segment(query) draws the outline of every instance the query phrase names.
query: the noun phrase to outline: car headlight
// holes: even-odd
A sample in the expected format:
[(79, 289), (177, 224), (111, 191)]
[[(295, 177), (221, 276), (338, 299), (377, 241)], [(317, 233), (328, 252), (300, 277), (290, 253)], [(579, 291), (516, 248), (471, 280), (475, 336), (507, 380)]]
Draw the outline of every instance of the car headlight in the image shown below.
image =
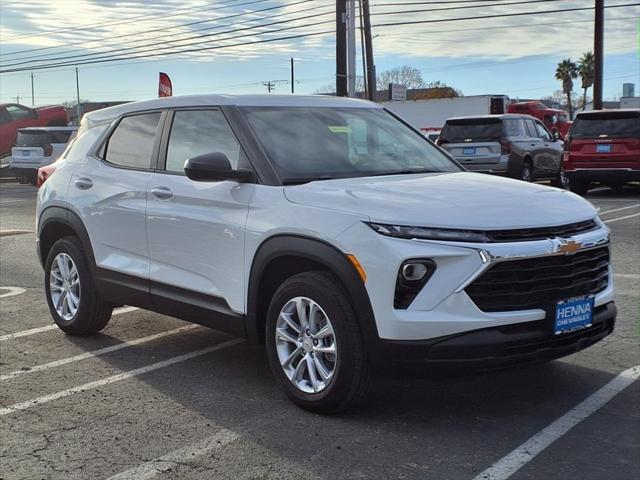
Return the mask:
[(411, 239), (446, 240), (447, 241), (472, 242), (491, 242), (491, 240), (485, 232), (479, 231), (422, 227), (382, 224), (378, 223), (366, 222), (371, 228), (382, 235), (400, 238)]

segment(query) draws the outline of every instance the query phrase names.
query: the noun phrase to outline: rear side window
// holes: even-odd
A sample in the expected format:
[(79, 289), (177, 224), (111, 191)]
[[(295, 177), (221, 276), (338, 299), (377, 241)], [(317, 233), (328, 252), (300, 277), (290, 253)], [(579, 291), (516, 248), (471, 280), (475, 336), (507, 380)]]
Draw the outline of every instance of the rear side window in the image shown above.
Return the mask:
[(161, 112), (124, 117), (120, 122), (109, 138), (104, 155), (104, 160), (115, 165), (129, 168), (146, 169), (151, 168), (152, 154)]
[(569, 135), (573, 138), (628, 137), (640, 138), (640, 112), (636, 111), (630, 111), (628, 112), (601, 112), (594, 114), (579, 115), (573, 123)]
[(504, 130), (504, 134), (509, 137), (516, 137), (523, 136), (523, 132), (522, 121), (519, 119), (504, 119), (503, 122)]
[(229, 160), (233, 169), (236, 169), (242, 152), (239, 144), (220, 110), (197, 110), (193, 111), (175, 111), (167, 151), (166, 170), (172, 172), (184, 172), (184, 164), (187, 159), (203, 154), (219, 152), (225, 154)]
[(502, 121), (498, 118), (476, 118), (474, 119), (462, 119), (448, 120), (442, 130), (439, 139), (440, 143), (482, 142), (500, 141), (502, 134)]

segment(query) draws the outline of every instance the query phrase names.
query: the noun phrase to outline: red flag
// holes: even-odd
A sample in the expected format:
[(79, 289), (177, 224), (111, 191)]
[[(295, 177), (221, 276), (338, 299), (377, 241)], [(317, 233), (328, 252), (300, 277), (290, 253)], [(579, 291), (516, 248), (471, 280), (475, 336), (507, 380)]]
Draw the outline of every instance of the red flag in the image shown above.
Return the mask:
[(158, 97), (168, 97), (172, 96), (172, 85), (171, 81), (169, 77), (166, 73), (160, 71), (159, 76), (159, 84)]

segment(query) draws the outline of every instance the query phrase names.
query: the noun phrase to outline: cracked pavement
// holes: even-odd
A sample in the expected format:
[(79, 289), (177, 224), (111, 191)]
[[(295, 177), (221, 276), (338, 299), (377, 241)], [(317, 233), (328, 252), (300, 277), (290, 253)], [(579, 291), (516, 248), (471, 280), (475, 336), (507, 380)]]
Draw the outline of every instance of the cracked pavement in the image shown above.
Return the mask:
[[(240, 344), (124, 380), (93, 388), (0, 417), (0, 480), (65, 479), (104, 479), (139, 467), (133, 478), (188, 479), (470, 479), (571, 409), (625, 369), (640, 364), (640, 216), (609, 224), (613, 238), (612, 254), (616, 276), (618, 317), (615, 333), (583, 352), (546, 364), (479, 374), (425, 375), (377, 381), (369, 401), (356, 411), (329, 417), (309, 414), (289, 403), (272, 380), (263, 349)], [(637, 381), (600, 410), (583, 421), (511, 477), (515, 480), (536, 479), (640, 479), (640, 385)], [(230, 340), (226, 334), (201, 327), (40, 372), (31, 372), (0, 382), (0, 408), (68, 389)], [(183, 322), (139, 309), (115, 317), (101, 335), (91, 338), (71, 338), (56, 329), (0, 342), (0, 375), (181, 327)], [(33, 233), (0, 237), (0, 285), (26, 288), (23, 294), (0, 299), (0, 335), (51, 325), (43, 290), (42, 271), (35, 257)], [(34, 230), (35, 188), (3, 183), (0, 187), (0, 229)], [(603, 211), (640, 204), (638, 190), (615, 192), (604, 190), (591, 193), (588, 198)], [(640, 207), (604, 215), (604, 220), (640, 212)]]

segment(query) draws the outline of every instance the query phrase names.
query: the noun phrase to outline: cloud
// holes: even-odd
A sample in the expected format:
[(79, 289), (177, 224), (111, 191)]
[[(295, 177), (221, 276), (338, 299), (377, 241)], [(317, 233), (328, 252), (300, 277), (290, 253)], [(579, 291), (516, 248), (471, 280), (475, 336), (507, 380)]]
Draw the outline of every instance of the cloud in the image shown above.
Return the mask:
[[(69, 0), (53, 2), (49, 0), (32, 0), (27, 3), (18, 2), (2, 7), (2, 64), (16, 63), (22, 57), (26, 61), (59, 62), (61, 56), (73, 56), (72, 62), (94, 58), (76, 55), (97, 54), (95, 58), (140, 57), (146, 54), (161, 54), (177, 48), (182, 50), (244, 43), (248, 45), (180, 54), (180, 58), (203, 62), (230, 57), (245, 60), (272, 55), (294, 55), (322, 59), (333, 56), (334, 35), (315, 36), (278, 42), (252, 43), (267, 39), (333, 29), (333, 1), (325, 0), (294, 4), (295, 0), (224, 1), (186, 0), (145, 1), (137, 0)], [(537, 55), (577, 56), (592, 48), (593, 10), (484, 19), (478, 17), (524, 12), (540, 12), (578, 7), (593, 3), (568, 0), (510, 5), (513, 1), (502, 1), (503, 5), (472, 8), (460, 3), (463, 9), (441, 10), (453, 4), (431, 5), (372, 6), (376, 56), (479, 58), (509, 60)], [(606, 9), (606, 53), (626, 53), (638, 48), (634, 41), (640, 12), (637, 7)], [(401, 23), (417, 20), (448, 20), (461, 17), (476, 17), (472, 20), (427, 23), (401, 26), (375, 26), (386, 23)], [(288, 23), (256, 28), (256, 26), (281, 20), (290, 20), (313, 14), (323, 15), (316, 18), (298, 19)], [(16, 51), (46, 47), (55, 48), (12, 55)], [(221, 33), (235, 28), (248, 29), (234, 33)], [(269, 33), (275, 29), (296, 27), (286, 31)], [(607, 1), (608, 6), (618, 4), (625, 0)], [(272, 7), (283, 7), (279, 9), (254, 13)], [(307, 26), (322, 21), (328, 22), (322, 25)], [(430, 10), (417, 13), (410, 10)], [(226, 20), (229, 15), (240, 15)]]

